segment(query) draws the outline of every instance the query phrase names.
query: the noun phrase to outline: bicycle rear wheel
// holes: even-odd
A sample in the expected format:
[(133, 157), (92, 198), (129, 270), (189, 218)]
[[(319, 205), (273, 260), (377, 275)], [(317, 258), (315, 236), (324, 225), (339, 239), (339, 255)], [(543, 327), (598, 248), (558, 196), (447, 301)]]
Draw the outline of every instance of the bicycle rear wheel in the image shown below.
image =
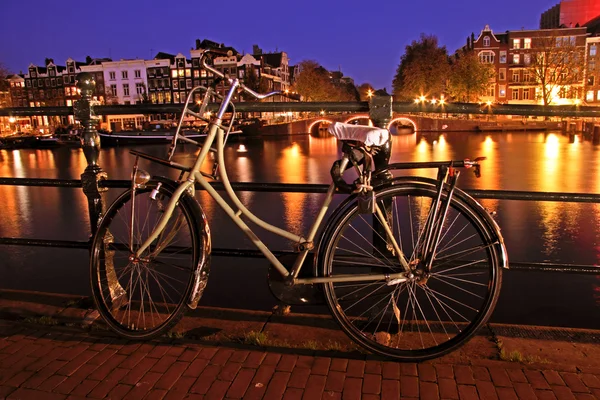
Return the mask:
[(133, 212), (132, 207), (132, 189), (127, 190), (115, 200), (102, 219), (93, 241), (90, 266), (93, 298), (99, 312), (108, 325), (121, 336), (134, 339), (149, 339), (164, 333), (177, 323), (183, 315), (196, 281), (195, 277), (198, 272), (204, 282), (208, 276), (208, 265), (203, 261), (210, 243), (201, 239), (200, 223), (205, 222), (196, 202), (186, 194), (180, 198), (166, 227), (148, 249), (137, 260), (132, 254), (149, 235), (157, 224), (174, 192), (174, 183), (151, 180), (141, 189), (136, 189)]
[[(421, 261), (425, 226), (437, 193), (435, 185), (413, 182), (405, 182), (376, 192), (376, 201), (382, 209), (386, 205), (388, 223), (400, 248), (409, 262), (412, 274), (405, 282), (386, 280), (324, 284), (324, 293), (331, 312), (346, 333), (359, 344), (372, 352), (406, 361), (420, 361), (440, 356), (453, 350), (467, 341), (489, 317), (496, 303), (501, 285), (501, 272), (504, 259), (504, 247), (499, 233), (483, 209), (472, 199), (457, 189), (452, 197), (447, 215), (442, 224), (440, 239), (430, 272), (424, 272)], [(356, 200), (344, 208), (324, 235), (320, 268), (321, 277), (349, 274), (388, 274), (404, 271), (384, 231), (373, 225), (380, 219), (374, 214), (359, 214)], [(448, 198), (444, 193), (442, 203)]]

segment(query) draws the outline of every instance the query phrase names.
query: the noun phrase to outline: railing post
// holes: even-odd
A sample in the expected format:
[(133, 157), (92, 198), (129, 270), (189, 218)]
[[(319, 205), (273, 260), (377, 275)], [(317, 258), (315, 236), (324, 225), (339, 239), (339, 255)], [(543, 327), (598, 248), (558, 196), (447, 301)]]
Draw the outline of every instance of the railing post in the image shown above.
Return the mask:
[(75, 102), (74, 109), (75, 119), (81, 122), (83, 129), (81, 137), (82, 146), (88, 165), (81, 176), (82, 185), (83, 191), (88, 200), (88, 205), (91, 230), (92, 235), (96, 232), (99, 219), (103, 215), (104, 209), (102, 193), (108, 189), (100, 187), (99, 181), (107, 179), (107, 174), (102, 170), (98, 164), (100, 149), (100, 138), (96, 129), (96, 120), (98, 119), (93, 112), (92, 98), (96, 84), (92, 75), (88, 73), (80, 73), (77, 77), (77, 85), (81, 94), (81, 99)]
[[(376, 91), (374, 95), (369, 102), (369, 115), (371, 120), (376, 127), (387, 129), (389, 124), (392, 119), (392, 97), (384, 89)], [(373, 243), (375, 248), (382, 252), (386, 250), (391, 251), (392, 247), (391, 243), (382, 239), (387, 236), (383, 227), (376, 217), (373, 215)], [(390, 133), (390, 139), (373, 158), (374, 163), (377, 170), (387, 167), (390, 159), (392, 146), (392, 138)], [(391, 213), (391, 202), (382, 202), (383, 210), (390, 225), (393, 221)], [(392, 178), (392, 174), (389, 171), (384, 174), (380, 174), (374, 177), (377, 184)]]

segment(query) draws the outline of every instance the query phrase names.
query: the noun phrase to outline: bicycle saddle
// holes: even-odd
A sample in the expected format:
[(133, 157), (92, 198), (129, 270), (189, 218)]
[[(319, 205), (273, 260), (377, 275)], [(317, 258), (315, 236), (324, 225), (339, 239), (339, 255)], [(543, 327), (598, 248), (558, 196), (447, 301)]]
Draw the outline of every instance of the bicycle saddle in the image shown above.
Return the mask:
[(328, 128), (328, 132), (340, 140), (350, 140), (362, 142), (366, 146), (380, 146), (386, 143), (389, 139), (389, 132), (387, 129), (336, 122), (332, 122)]

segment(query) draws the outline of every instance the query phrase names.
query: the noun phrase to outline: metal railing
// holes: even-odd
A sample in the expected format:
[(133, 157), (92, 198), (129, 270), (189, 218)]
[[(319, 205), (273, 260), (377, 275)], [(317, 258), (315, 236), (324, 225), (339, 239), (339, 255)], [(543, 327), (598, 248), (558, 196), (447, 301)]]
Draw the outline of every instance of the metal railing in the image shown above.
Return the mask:
[[(93, 106), (92, 99), (95, 83), (90, 74), (83, 73), (78, 76), (78, 86), (81, 91), (82, 100), (77, 101), (73, 109), (62, 107), (0, 109), (0, 115), (28, 116), (35, 115), (65, 115), (74, 114), (83, 127), (82, 141), (83, 149), (88, 165), (79, 179), (0, 178), (0, 185), (75, 188), (81, 188), (88, 200), (91, 234), (96, 231), (98, 221), (104, 210), (103, 193), (110, 188), (130, 188), (130, 180), (110, 180), (98, 164), (100, 149), (100, 141), (95, 126), (96, 115), (103, 114), (154, 113), (177, 112), (182, 111), (179, 105)], [(375, 126), (386, 127), (392, 116), (392, 112), (436, 112), (477, 114), (486, 108), (476, 104), (448, 104), (442, 112), (439, 106), (420, 104), (392, 104), (392, 98), (388, 95), (375, 95), (369, 102), (353, 103), (240, 103), (235, 107), (239, 111), (332, 111), (369, 112), (369, 116)], [(593, 194), (490, 190), (467, 190), (466, 192), (476, 198), (483, 199), (596, 203), (600, 203), (600, 195)], [(549, 115), (591, 117), (600, 117), (600, 107), (586, 107), (568, 106), (554, 107), (509, 105), (495, 108), (493, 113), (507, 113), (515, 115)], [(328, 185), (310, 184), (236, 183), (232, 183), (233, 189), (243, 191), (274, 192), (326, 193)], [(74, 241), (47, 239), (0, 237), (0, 245), (38, 246), (59, 248), (90, 249), (91, 241)], [(512, 259), (510, 265), (512, 269), (600, 274), (600, 267), (593, 265), (586, 265), (514, 262)], [(212, 255), (220, 256), (263, 257), (262, 253), (256, 250), (221, 248), (213, 248)], [(276, 256), (292, 253), (291, 251), (274, 251)], [(383, 167), (389, 160), (389, 151), (382, 159)], [(216, 182), (212, 185), (218, 190), (223, 188), (221, 183)]]

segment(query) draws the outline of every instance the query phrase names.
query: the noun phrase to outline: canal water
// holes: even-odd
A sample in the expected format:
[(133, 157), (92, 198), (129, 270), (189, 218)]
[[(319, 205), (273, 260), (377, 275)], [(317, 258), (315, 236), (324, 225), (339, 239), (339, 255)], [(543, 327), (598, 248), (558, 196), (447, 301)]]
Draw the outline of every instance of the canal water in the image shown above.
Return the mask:
[[(577, 136), (571, 137), (555, 132), (482, 133), (451, 132), (443, 135), (434, 134), (394, 136), (391, 162), (410, 161), (436, 161), (484, 156), (481, 178), (476, 178), (470, 171), (463, 171), (458, 185), (465, 189), (494, 189), (551, 192), (600, 193), (600, 147)], [(494, 211), (505, 238), (510, 260), (524, 262), (543, 262), (596, 265), (600, 261), (600, 204), (590, 204), (494, 200), (482, 200), (483, 206)], [(502, 292), (493, 320), (499, 322), (594, 328), (600, 328), (600, 276), (547, 272), (506, 271)], [(329, 183), (329, 167), (340, 155), (338, 143), (332, 138), (316, 138), (301, 135), (277, 138), (247, 139), (227, 145), (226, 159), (230, 180), (242, 182)], [(0, 237), (13, 237), (66, 240), (86, 240), (89, 235), (87, 202), (80, 189), (0, 186)], [(86, 250), (52, 249), (38, 247), (0, 246), (0, 287), (90, 295)], [(270, 295), (266, 283), (266, 262), (261, 259), (215, 257), (209, 286), (201, 304), (225, 307), (238, 307), (268, 310), (277, 303)], [(0, 177), (78, 179), (87, 164), (81, 149), (59, 148), (44, 150), (38, 149), (0, 150)], [(323, 199), (320, 194), (243, 192), (240, 196), (244, 203), (263, 219), (295, 232), (305, 234)], [(252, 248), (249, 242), (215, 206), (204, 192), (197, 192), (213, 231), (213, 246), (217, 248)], [(111, 179), (128, 179), (134, 159), (129, 153), (132, 147), (102, 148), (99, 164)], [(274, 249), (291, 249), (288, 243), (259, 229), (257, 233)], [(181, 163), (191, 163), (194, 156), (192, 148), (182, 148), (176, 159)], [(161, 166), (145, 163), (152, 173), (175, 177), (176, 172)], [(168, 146), (152, 145), (135, 148), (162, 157)], [(435, 170), (415, 170), (407, 173), (435, 177)], [(112, 188), (106, 196), (108, 202), (120, 192)]]

